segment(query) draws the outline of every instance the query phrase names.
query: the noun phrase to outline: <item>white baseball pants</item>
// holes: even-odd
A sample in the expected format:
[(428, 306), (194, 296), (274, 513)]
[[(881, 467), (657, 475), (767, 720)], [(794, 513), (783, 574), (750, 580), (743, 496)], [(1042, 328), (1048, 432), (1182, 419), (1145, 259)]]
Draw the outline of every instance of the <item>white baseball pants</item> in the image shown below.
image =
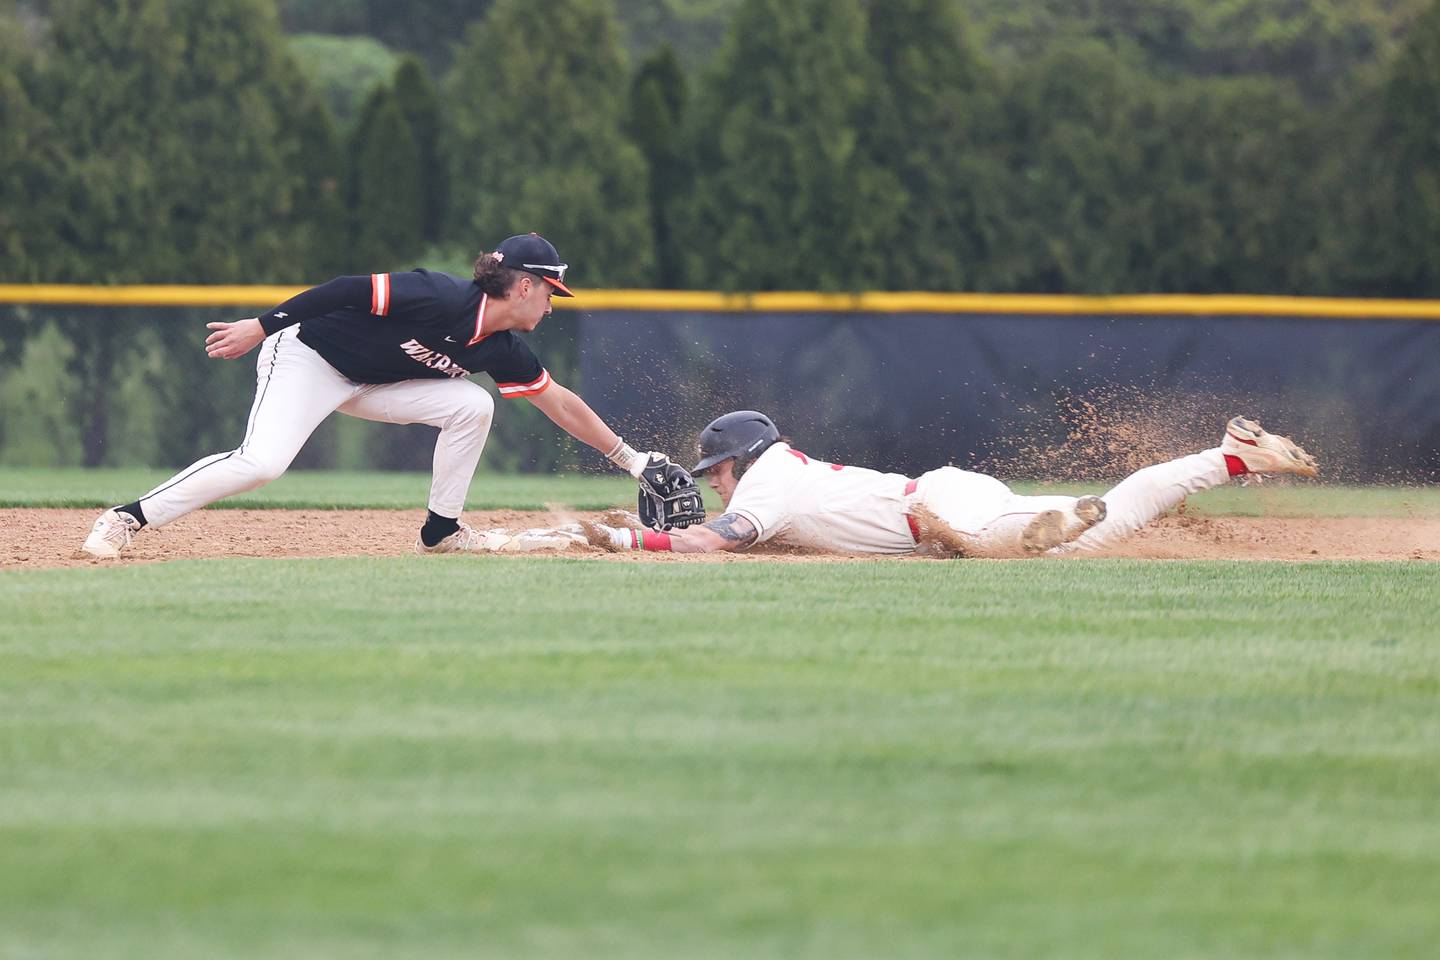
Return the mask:
[[(1048, 510), (1072, 510), (1077, 498), (1065, 496), (1021, 496), (995, 478), (947, 466), (920, 476), (916, 496), (946, 523), (975, 542), (977, 556), (1015, 556), (1021, 532), (1037, 513)], [(1078, 539), (1049, 551), (1053, 554), (1099, 549), (1119, 543), (1182, 502), (1187, 496), (1226, 483), (1230, 478), (1221, 450), (1217, 448), (1138, 470), (1103, 495), (1108, 515)]]
[(441, 428), (434, 455), (429, 509), (442, 516), (459, 518), (493, 419), (494, 403), (488, 391), (465, 379), (418, 379), (389, 384), (358, 384), (347, 379), (296, 337), (296, 328), (287, 328), (263, 340), (257, 361), (257, 388), (244, 438), (236, 450), (200, 459), (139, 499), (148, 524), (158, 527), (222, 498), (261, 487), (282, 475), (319, 424), (335, 410), (366, 420), (400, 424), (423, 423)]

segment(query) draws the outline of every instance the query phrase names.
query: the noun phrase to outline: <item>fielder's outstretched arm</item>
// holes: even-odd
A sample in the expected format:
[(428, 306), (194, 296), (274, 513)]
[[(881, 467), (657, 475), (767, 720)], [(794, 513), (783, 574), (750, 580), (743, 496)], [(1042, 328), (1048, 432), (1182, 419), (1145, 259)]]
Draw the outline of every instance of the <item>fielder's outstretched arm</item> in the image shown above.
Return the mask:
[(602, 454), (606, 454), (620, 443), (620, 438), (578, 395), (552, 380), (547, 390), (526, 398), (558, 426), (570, 435), (594, 448)]
[(655, 452), (639, 452), (628, 446), (578, 395), (552, 380), (542, 392), (526, 397), (530, 402), (570, 435), (594, 448), (619, 468), (629, 473), (643, 484), (650, 486), (644, 473), (658, 469), (667, 477), (677, 469), (665, 455)]

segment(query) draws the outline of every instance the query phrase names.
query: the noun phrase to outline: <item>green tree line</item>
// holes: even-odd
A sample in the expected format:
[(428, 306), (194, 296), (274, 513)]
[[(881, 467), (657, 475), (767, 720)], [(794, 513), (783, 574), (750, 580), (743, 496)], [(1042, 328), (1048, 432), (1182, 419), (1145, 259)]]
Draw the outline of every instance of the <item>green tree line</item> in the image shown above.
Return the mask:
[[(1298, 5), (1266, 0), (1231, 3), (902, 0), (626, 0), (624, 22), (607, 0), (552, 0), (539, 18), (519, 0), (466, 4), (434, 0), (421, 18), (383, 0), (326, 4), (261, 0), (0, 0), (0, 281), (316, 283), (331, 276), (425, 265), (464, 272), (477, 251), (521, 229), (550, 235), (571, 263), (577, 286), (826, 290), (891, 289), (1101, 293), (1158, 291), (1440, 297), (1440, 2), (1409, 0)], [(35, 337), (51, 336), (64, 365), (66, 416), (80, 431), (85, 463), (117, 462), (115, 405), (141, 367), (197, 345), (156, 327), (142, 311), (117, 311), (102, 325), (88, 311), (15, 312), (0, 321), (0, 364), (13, 363)], [(355, 119), (341, 118), (287, 29), (364, 33), (409, 53), (360, 99)], [(213, 412), (188, 402), (212, 374), (177, 358), (157, 383), (177, 422), (175, 460), (213, 427)], [(496, 437), (518, 466), (558, 455), (520, 438), (538, 426), (517, 415), (514, 438)], [(632, 61), (636, 22), (690, 47), (683, 55), (665, 44)], [(555, 337), (551, 365), (574, 367), (573, 345)], [(714, 31), (698, 55), (693, 24)]]
[[(1185, 0), (1149, 4), (1121, 30), (1130, 2), (961, 4), (954, 0), (748, 0), (698, 5), (706, 17), (724, 9), (729, 29), (699, 65), (664, 47), (631, 64), (614, 10), (605, 0), (553, 0), (541, 28), (517, 0), (489, 0), (478, 20), (437, 1), (427, 23), (452, 17), (453, 64), (441, 74), (411, 55), (366, 93), (356, 119), (341, 125), (288, 42), (274, 4), (263, 0), (55, 0), (42, 4), (0, 0), (0, 276), (9, 281), (134, 282), (311, 282), (343, 270), (399, 269), (424, 259), (458, 267), (507, 232), (529, 228), (555, 236), (582, 286), (1063, 291), (1140, 291), (1440, 295), (1432, 277), (1440, 7), (1431, 2), (1398, 28), (1397, 4), (1304, 5), (1307, 17), (1267, 17), (1263, 0), (1226, 5), (1226, 17)], [(286, 8), (399, 29), (399, 7), (376, 1)], [(1230, 36), (1247, 27), (1263, 34), (1246, 54)], [(1055, 23), (1057, 36), (1039, 42), (1040, 23)]]

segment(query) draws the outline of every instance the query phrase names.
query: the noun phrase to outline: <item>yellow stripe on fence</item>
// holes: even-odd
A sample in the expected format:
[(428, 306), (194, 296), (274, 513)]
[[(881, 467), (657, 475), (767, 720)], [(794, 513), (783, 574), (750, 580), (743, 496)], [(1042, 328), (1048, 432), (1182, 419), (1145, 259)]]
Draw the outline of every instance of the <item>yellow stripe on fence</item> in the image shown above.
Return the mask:
[[(830, 294), (806, 292), (726, 293), (702, 291), (620, 290), (582, 290), (574, 300), (555, 299), (555, 306), (566, 309), (677, 312), (824, 312), (1075, 315), (1134, 315), (1273, 316), (1440, 320), (1440, 301), (1235, 295), (1139, 295), (1093, 296), (897, 292)], [(270, 308), (306, 288), (302, 286), (133, 285), (129, 286), (0, 284), (0, 303), (130, 306)]]

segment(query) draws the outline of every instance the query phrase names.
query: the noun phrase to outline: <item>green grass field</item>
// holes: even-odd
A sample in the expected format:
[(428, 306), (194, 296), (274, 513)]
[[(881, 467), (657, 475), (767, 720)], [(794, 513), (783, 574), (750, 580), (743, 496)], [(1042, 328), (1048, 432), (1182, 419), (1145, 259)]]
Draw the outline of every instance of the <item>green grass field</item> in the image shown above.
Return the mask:
[[(386, 560), (232, 560), (0, 571), (0, 957), (1109, 958), (1431, 958), (1440, 931), (1440, 564), (1413, 563), (938, 562), (639, 564), (573, 559), (409, 557)], [(1235, 493), (1283, 497), (1288, 508), (1434, 512), (1427, 493), (1293, 488)], [(515, 505), (611, 498), (610, 488), (506, 479)], [(277, 499), (370, 497), (368, 479), (291, 475)], [(111, 501), (111, 476), (40, 482), (33, 496)]]
[[(266, 487), (219, 502), (212, 509), (266, 508), (283, 509), (424, 509), (430, 482), (429, 473), (292, 471)], [(174, 471), (159, 469), (103, 469), (99, 470), (0, 468), (0, 507), (59, 507), (100, 509), (133, 499), (168, 479)], [(617, 472), (602, 476), (568, 475), (521, 476), (480, 474), (473, 479), (467, 508), (471, 510), (500, 509), (544, 509), (547, 504), (561, 504), (578, 509), (601, 509), (635, 500), (635, 482)]]
[[(1222, 487), (1191, 498), (1189, 508), (1200, 513), (1243, 516), (1383, 516), (1440, 515), (1440, 487), (1352, 487), (1280, 482), (1254, 488)], [(431, 477), (424, 473), (291, 471), (267, 487), (217, 503), (212, 509), (256, 508), (295, 509), (423, 509)], [(173, 471), (161, 469), (33, 469), (0, 467), (0, 508), (41, 507), (102, 508), (130, 500), (168, 479)], [(578, 509), (599, 509), (635, 501), (635, 484), (627, 478), (614, 472), (602, 475), (529, 476), (477, 474), (471, 488), (467, 509), (542, 509), (553, 503)], [(1021, 482), (1013, 485), (1022, 492), (1104, 493), (1106, 483), (1051, 486)], [(720, 504), (702, 483), (710, 511)]]

